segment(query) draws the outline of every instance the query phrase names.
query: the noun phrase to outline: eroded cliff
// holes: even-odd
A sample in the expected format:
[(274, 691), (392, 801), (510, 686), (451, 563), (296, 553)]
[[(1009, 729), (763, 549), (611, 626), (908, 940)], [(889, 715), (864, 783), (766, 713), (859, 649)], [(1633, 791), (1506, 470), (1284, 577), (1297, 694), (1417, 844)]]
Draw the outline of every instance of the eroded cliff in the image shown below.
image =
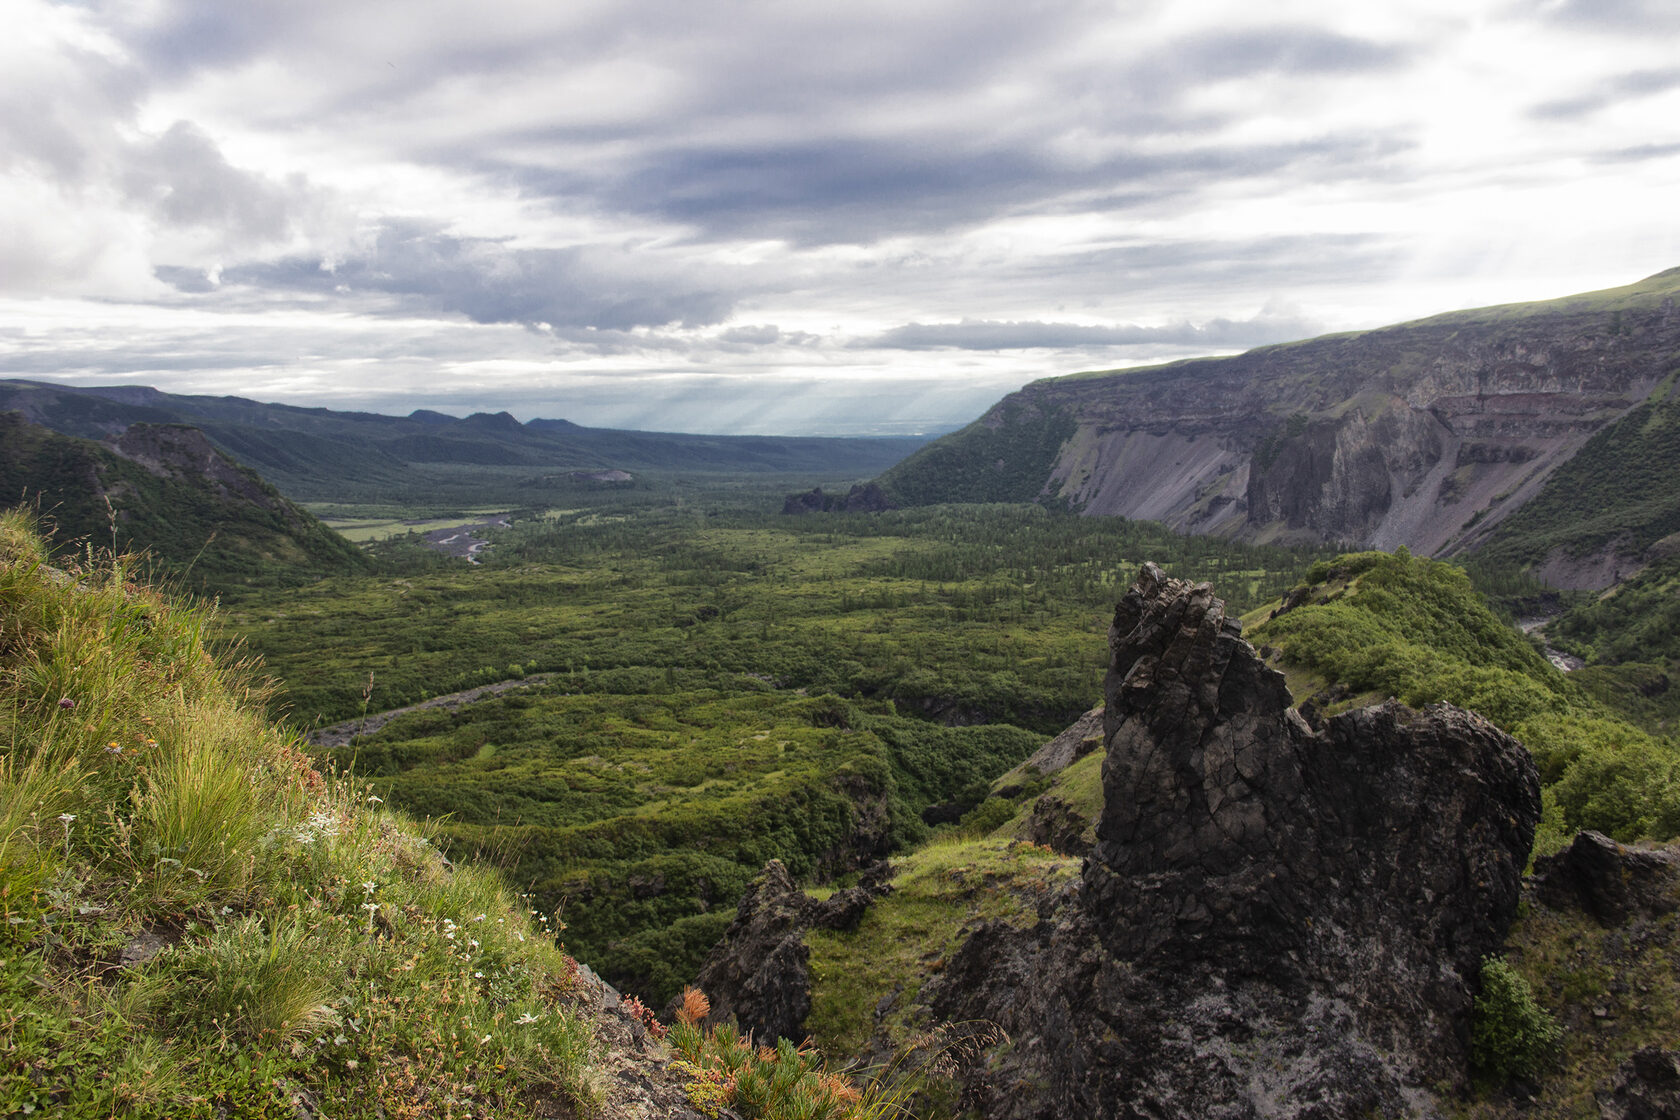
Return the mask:
[[(971, 428), (944, 438), (883, 476), (883, 489), (907, 501), (1010, 500), (1025, 490), (1021, 470), (1036, 474), (1037, 495), (1089, 512), (1163, 521), (1181, 530), (1267, 540), (1334, 541), (1434, 555), (1476, 547), (1505, 517), (1540, 492), (1550, 474), (1598, 430), (1642, 401), (1675, 370), (1680, 346), (1680, 268), (1628, 287), (1545, 303), (1460, 312), (1378, 330), (1257, 349), (1238, 356), (1038, 381), (1003, 400)], [(1022, 438), (1029, 420), (1059, 442)]]

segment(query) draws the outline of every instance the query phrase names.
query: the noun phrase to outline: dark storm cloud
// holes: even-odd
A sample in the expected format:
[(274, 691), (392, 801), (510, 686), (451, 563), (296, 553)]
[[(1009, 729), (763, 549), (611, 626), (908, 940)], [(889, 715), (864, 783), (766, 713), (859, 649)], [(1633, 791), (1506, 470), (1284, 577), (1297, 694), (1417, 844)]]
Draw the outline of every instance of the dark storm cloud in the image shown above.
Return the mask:
[[(1186, 189), (1188, 178), (1238, 179), (1299, 166), (1307, 179), (1381, 173), (1384, 159), (1407, 147), (1405, 134), (1378, 126), (1361, 135), (1306, 134), (1268, 145), (1234, 142), (1220, 136), (1233, 115), (1187, 104), (1188, 94), (1212, 82), (1295, 79), (1385, 72), (1403, 66), (1412, 54), (1405, 48), (1306, 27), (1280, 26), (1181, 37), (1139, 58), (1073, 62), (1036, 56), (1093, 23), (1094, 8), (1064, 4), (1047, 9), (999, 6), (969, 20), (925, 19), (885, 36), (865, 23), (820, 27), (747, 24), (701, 69), (683, 71), (691, 84), (669, 114), (623, 122), (525, 123), (487, 135), (422, 144), (425, 160), (517, 184), (527, 197), (549, 199), (556, 207), (653, 217), (685, 224), (699, 241), (751, 236), (816, 245), (959, 229), (1001, 214), (1055, 210), (1070, 193), (1097, 193), (1097, 209), (1143, 204)], [(1001, 84), (1024, 91), (1005, 113), (987, 114), (988, 90)], [(648, 51), (656, 61), (663, 56), (657, 36)], [(600, 145), (598, 158), (574, 156)]]
[(855, 344), (860, 347), (914, 350), (951, 349), (986, 351), (1017, 349), (1068, 348), (1173, 344), (1222, 348), (1245, 347), (1297, 339), (1317, 333), (1318, 325), (1296, 318), (1240, 320), (1216, 319), (1199, 326), (1185, 322), (1155, 328), (1131, 325), (1099, 326), (1049, 322), (973, 321), (945, 324), (909, 323)]
[(1589, 91), (1571, 97), (1548, 101), (1534, 107), (1530, 114), (1541, 119), (1568, 119), (1583, 116), (1630, 99), (1662, 93), (1680, 86), (1680, 67), (1638, 71), (1608, 78)]
[(687, 326), (708, 325), (725, 319), (733, 306), (734, 296), (675, 269), (666, 269), (644, 260), (583, 248), (515, 248), (500, 240), (451, 236), (421, 224), (386, 221), (367, 252), (330, 264), (317, 258), (291, 258), (275, 262), (247, 263), (223, 271), (222, 284), (353, 297), (370, 293), (394, 298), (396, 312), (458, 314), (480, 323), (514, 323), (621, 330), (678, 323)]
[(1378, 178), (1393, 174), (1392, 161), (1412, 146), (1402, 133), (1361, 133), (1262, 145), (1214, 145), (1162, 153), (1128, 151), (1101, 159), (1075, 159), (1044, 140), (1007, 147), (986, 147), (943, 136), (906, 136), (874, 140), (802, 141), (745, 147), (726, 145), (653, 153), (642, 167), (585, 186), (578, 174), (503, 168), (534, 193), (573, 196), (586, 193), (621, 211), (685, 223), (696, 229), (695, 240), (773, 237), (804, 245), (873, 241), (884, 237), (955, 230), (1007, 214), (1130, 208), (1169, 201), (1186, 203), (1213, 182), (1289, 173), (1304, 182)]

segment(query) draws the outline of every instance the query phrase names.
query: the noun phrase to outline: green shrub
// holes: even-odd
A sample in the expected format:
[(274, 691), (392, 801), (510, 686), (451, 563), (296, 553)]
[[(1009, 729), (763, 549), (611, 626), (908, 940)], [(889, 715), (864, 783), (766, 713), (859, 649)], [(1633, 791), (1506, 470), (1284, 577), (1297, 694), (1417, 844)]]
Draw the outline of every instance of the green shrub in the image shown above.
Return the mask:
[(1555, 1063), (1559, 1054), (1562, 1032), (1549, 1013), (1536, 1002), (1528, 982), (1503, 959), (1491, 956), (1484, 958), (1481, 971), (1482, 993), (1475, 998), (1471, 1040), (1472, 1062), (1480, 1072), (1501, 1080), (1537, 1076)]

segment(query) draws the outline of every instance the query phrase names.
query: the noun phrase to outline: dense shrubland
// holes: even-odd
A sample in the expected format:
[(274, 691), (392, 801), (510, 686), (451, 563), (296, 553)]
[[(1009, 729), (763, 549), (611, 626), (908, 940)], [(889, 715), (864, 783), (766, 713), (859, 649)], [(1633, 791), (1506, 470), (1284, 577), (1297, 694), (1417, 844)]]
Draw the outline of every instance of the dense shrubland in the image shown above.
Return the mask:
[[(818, 1053), (770, 1048), (684, 1022), (670, 1046), (607, 1054), (578, 965), (555, 945), (555, 925), (487, 868), (448, 863), (419, 827), (355, 781), (318, 772), (294, 735), (267, 722), (251, 664), (213, 654), (214, 614), (131, 583), (131, 561), (89, 556), (84, 564), (56, 569), (29, 515), (0, 512), (0, 833), (0, 1114), (93, 1117), (576, 1117), (615, 1107), (613, 1070), (642, 1063), (632, 1082), (659, 1081), (709, 1115), (726, 1103), (747, 1119), (866, 1120), (900, 1114), (901, 1091), (841, 1073)], [(635, 1000), (626, 1003), (656, 1040), (665, 1029)]]
[(709, 510), (628, 506), (528, 521), (498, 538), (483, 567), (326, 582), (283, 597), (239, 600), (229, 615), (282, 679), (298, 722), (343, 718), (493, 681), (524, 678), (532, 686), (455, 710), (418, 710), (332, 754), (409, 813), (442, 819), (436, 835), (450, 853), (491, 857), (546, 906), (563, 907), (566, 944), (612, 980), (656, 1002), (674, 994), (727, 923), (737, 897), (767, 859), (781, 858), (797, 876), (821, 880), (926, 838), (930, 821), (956, 820), (984, 801), (989, 783), (1096, 701), (1106, 660), (1104, 635), (1115, 601), (1147, 558), (1217, 582), (1241, 602), (1260, 602), (1290, 586), (1303, 556), (1175, 535), (1153, 525), (1054, 514), (1034, 506), (965, 507), (799, 518), (751, 513), (724, 505)]

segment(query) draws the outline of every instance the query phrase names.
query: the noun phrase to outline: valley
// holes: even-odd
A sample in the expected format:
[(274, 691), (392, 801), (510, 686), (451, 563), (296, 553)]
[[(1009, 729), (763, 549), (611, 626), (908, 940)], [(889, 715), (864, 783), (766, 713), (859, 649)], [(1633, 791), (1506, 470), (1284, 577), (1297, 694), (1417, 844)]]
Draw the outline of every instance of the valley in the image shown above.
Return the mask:
[[(0, 383), (4, 482), (35, 499), (61, 537), (37, 543), (30, 513), (8, 514), (7, 719), (78, 759), (48, 799), (15, 800), (6, 835), (52, 863), (54, 890), (18, 879), (42, 928), (104, 912), (71, 880), (118, 850), (144, 885), (185, 857), (133, 855), (120, 811), (77, 800), (75, 774), (100, 772), (146, 817), (166, 779), (127, 764), (127, 744), (191, 739), (125, 700), (76, 729), (91, 654), (46, 656), (43, 595), (142, 594), (102, 544), (147, 549), (153, 576), (206, 603), (216, 620), (152, 649), (160, 608), (98, 607), (89, 618), (139, 649), (134, 688), (182, 657), (272, 675), (227, 694), (265, 727), (258, 782), (282, 781), (281, 815), (324, 804), (372, 837), (376, 811), (421, 831), (436, 857), (306, 878), (351, 927), (357, 881), (373, 937), (380, 877), (494, 870), (568, 957), (530, 965), (647, 1054), (684, 1054), (689, 1106), (752, 1083), (749, 1060), (819, 1076), (807, 1060), (751, 1050), (729, 1025), (813, 1042), (837, 1066), (899, 1071), (895, 1100), (920, 1116), (1047, 1117), (1136, 1099), (1191, 1112), (1310, 1085), (1333, 1109), (1475, 1116), (1576, 1115), (1629, 1078), (1633, 1051), (1677, 1036), (1672, 848), (1643, 848), (1680, 838), (1680, 659), (1675, 615), (1680, 344), (1673, 271), (1609, 293), (1455, 315), (1198, 362), (1033, 383), (960, 432), (932, 441), (790, 441), (604, 433), (502, 415), (378, 417), (153, 393)], [(281, 888), (226, 883), (215, 902), (173, 901), (132, 921), (175, 937), (218, 937), (241, 907), (304, 906)], [(1517, 1052), (1479, 995), (1499, 985), (1553, 1047)], [(261, 842), (301, 867), (318, 835), (297, 819)], [(78, 857), (70, 824), (101, 812), (115, 831)], [(1179, 1034), (1224, 1057), (1217, 1071), (1178, 1049)], [(438, 926), (447, 941), (502, 901)]]
[[(1036, 507), (961, 507), (806, 518), (752, 510), (734, 491), (701, 508), (606, 507), (530, 517), (494, 534), (479, 567), (340, 579), (228, 601), (224, 621), (284, 684), (275, 706), (300, 727), (370, 719), (367, 734), (333, 734), (323, 756), (367, 780), (395, 807), (436, 819), (447, 852), (494, 858), (514, 882), (566, 916), (568, 944), (614, 983), (659, 1004), (680, 990), (727, 922), (734, 900), (771, 857), (806, 879), (831, 879), (915, 844), (979, 808), (991, 781), (1088, 707), (1101, 679), (1105, 613), (1134, 566), (1153, 556), (1238, 587), (1245, 605), (1282, 595), (1308, 554), (1181, 537), (1149, 524), (1059, 516)], [(432, 698), (467, 689), (472, 703), (438, 708)]]

